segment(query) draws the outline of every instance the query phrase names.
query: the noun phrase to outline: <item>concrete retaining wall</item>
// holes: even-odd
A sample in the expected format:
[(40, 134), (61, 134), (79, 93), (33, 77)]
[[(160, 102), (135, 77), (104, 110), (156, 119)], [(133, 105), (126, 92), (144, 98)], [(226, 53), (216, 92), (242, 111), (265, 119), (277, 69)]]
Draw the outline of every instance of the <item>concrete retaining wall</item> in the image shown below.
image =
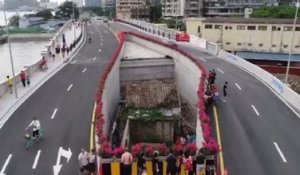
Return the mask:
[[(109, 134), (109, 132), (115, 119), (116, 108), (119, 102), (121, 96), (120, 95), (120, 66), (121, 58), (124, 56), (120, 53), (113, 67), (108, 75), (108, 77), (105, 83), (105, 87), (104, 87), (102, 99), (103, 103), (103, 113), (105, 121), (106, 122), (103, 130), (105, 135)], [(121, 53), (123, 53), (124, 48), (124, 44), (120, 52)]]
[[(132, 81), (146, 80), (155, 79), (173, 79), (174, 77), (174, 64), (172, 60), (168, 60), (168, 62), (161, 62), (161, 64), (158, 64), (161, 59), (157, 58), (152, 60), (158, 60), (154, 63), (158, 65), (149, 64), (149, 62), (147, 65), (147, 61), (140, 60), (128, 61), (123, 61), (121, 62), (120, 73), (121, 82)], [(125, 65), (124, 62), (126, 62), (127, 63)], [(127, 62), (130, 62), (129, 65)]]

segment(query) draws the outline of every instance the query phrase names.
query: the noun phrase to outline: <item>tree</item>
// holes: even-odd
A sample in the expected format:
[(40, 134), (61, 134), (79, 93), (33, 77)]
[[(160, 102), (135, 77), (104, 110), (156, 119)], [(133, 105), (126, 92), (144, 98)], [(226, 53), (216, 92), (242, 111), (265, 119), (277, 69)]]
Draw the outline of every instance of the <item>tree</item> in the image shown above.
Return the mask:
[(75, 18), (77, 19), (79, 15), (79, 12), (77, 6), (76, 8), (76, 4), (71, 1), (67, 1), (62, 4), (62, 5), (58, 7), (59, 10), (55, 13), (55, 17), (57, 18), (64, 19), (71, 19), (73, 17), (73, 13), (75, 13)]
[[(251, 17), (260, 18), (294, 18), (295, 13), (296, 11), (296, 7), (288, 6), (279, 6), (275, 7), (265, 7), (254, 9), (252, 14), (250, 15)], [(300, 16), (299, 12), (298, 15), (299, 16)]]
[(36, 13), (36, 16), (39, 17), (43, 17), (45, 19), (51, 19), (53, 16), (50, 9), (47, 9), (40, 11)]
[(159, 5), (151, 6), (150, 9), (150, 22), (154, 22), (155, 23), (159, 22), (159, 21), (162, 16), (162, 7), (160, 3)]
[(12, 26), (18, 26), (19, 24), (20, 16), (16, 15), (14, 16), (12, 16), (9, 20), (9, 25)]

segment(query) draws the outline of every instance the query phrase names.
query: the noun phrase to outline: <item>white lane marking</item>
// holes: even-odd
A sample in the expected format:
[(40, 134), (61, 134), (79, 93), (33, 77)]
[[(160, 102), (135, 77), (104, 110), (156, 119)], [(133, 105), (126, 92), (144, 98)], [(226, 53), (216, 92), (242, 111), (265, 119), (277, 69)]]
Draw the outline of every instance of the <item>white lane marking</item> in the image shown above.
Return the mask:
[(99, 52), (101, 52), (101, 49), (99, 49)]
[(273, 142), (276, 148), (284, 163), (288, 162), (287, 161), (281, 150), (276, 142)]
[(38, 151), (33, 164), (32, 169), (36, 169), (37, 164), (40, 156), (41, 150), (38, 150)]
[(235, 86), (240, 90), (242, 90), (240, 86), (236, 83), (235, 82)]
[(257, 110), (254, 105), (251, 105), (251, 106), (255, 112), (258, 116), (260, 115), (258, 111)]
[(82, 71), (83, 74), (87, 69), (88, 68), (84, 68)]
[(58, 109), (56, 107), (51, 117), (51, 119), (55, 119), (54, 118), (56, 114)]
[(220, 73), (224, 74), (224, 73), (221, 69), (217, 68), (217, 69)]
[(96, 59), (96, 57), (94, 57), (93, 60), (94, 62)]
[(70, 90), (73, 86), (73, 84), (70, 84), (67, 90), (67, 91), (71, 91)]
[(9, 155), (4, 164), (0, 172), (0, 174), (3, 174), (4, 175), (5, 170), (8, 165), (9, 162), (12, 156), (12, 154), (9, 154)]
[(100, 45), (102, 46), (103, 45), (102, 41)]

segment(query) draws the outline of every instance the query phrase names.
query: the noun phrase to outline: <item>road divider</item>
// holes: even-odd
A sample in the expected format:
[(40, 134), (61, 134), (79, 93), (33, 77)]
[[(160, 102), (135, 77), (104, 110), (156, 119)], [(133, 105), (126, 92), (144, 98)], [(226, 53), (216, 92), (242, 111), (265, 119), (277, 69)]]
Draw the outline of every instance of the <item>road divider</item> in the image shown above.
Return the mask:
[(260, 116), (259, 112), (257, 110), (254, 105), (251, 105), (251, 106), (255, 112), (257, 116)]
[(39, 159), (41, 152), (41, 150), (38, 150), (38, 151), (35, 158), (32, 168), (32, 169), (36, 169)]
[(284, 163), (287, 163), (287, 161), (285, 157), (280, 148), (276, 142), (273, 142), (273, 143), (276, 148), (276, 149), (278, 152), (281, 158)]

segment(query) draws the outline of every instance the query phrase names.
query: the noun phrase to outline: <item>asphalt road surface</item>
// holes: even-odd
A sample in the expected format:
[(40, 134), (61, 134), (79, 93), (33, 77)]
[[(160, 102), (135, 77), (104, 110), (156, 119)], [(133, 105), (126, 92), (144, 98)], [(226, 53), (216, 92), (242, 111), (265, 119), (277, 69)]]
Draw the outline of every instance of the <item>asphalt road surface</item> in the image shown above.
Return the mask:
[[(224, 161), (230, 175), (300, 175), (300, 170), (299, 166), (300, 158), (300, 140), (298, 135), (300, 132), (300, 121), (297, 115), (276, 96), (269, 88), (252, 76), (231, 64), (226, 62), (206, 53), (202, 52), (198, 49), (188, 44), (182, 44), (178, 43), (179, 47), (202, 60), (209, 70), (215, 69), (217, 73), (216, 83), (222, 98), (217, 105), (220, 121), (221, 137), (224, 155)], [(140, 31), (136, 29), (120, 23), (114, 23), (110, 26), (117, 31), (123, 30)], [(225, 81), (228, 81), (228, 95), (223, 98), (222, 87)]]
[[(93, 21), (92, 24), (86, 26), (86, 36), (92, 38), (92, 43), (86, 42), (78, 53), (71, 62), (53, 76), (20, 106), (13, 114), (0, 131), (0, 174), (4, 173), (8, 175), (49, 175), (53, 174), (53, 166), (57, 163), (58, 151), (61, 146), (65, 151), (60, 152), (67, 157), (61, 157), (58, 161), (62, 166), (61, 170), (59, 174), (66, 174), (71, 175), (78, 174), (79, 168), (77, 158), (81, 148), (89, 149), (90, 127), (96, 92), (101, 73), (107, 61), (113, 53), (117, 45), (117, 41), (113, 33), (108, 30), (105, 25), (97, 21)], [(24, 146), (25, 144), (24, 133), (25, 129), (34, 116), (40, 120), (42, 126), (45, 130), (45, 139), (37, 142), (27, 151)], [(72, 154), (68, 163), (66, 158), (71, 155), (67, 151), (70, 147)]]

